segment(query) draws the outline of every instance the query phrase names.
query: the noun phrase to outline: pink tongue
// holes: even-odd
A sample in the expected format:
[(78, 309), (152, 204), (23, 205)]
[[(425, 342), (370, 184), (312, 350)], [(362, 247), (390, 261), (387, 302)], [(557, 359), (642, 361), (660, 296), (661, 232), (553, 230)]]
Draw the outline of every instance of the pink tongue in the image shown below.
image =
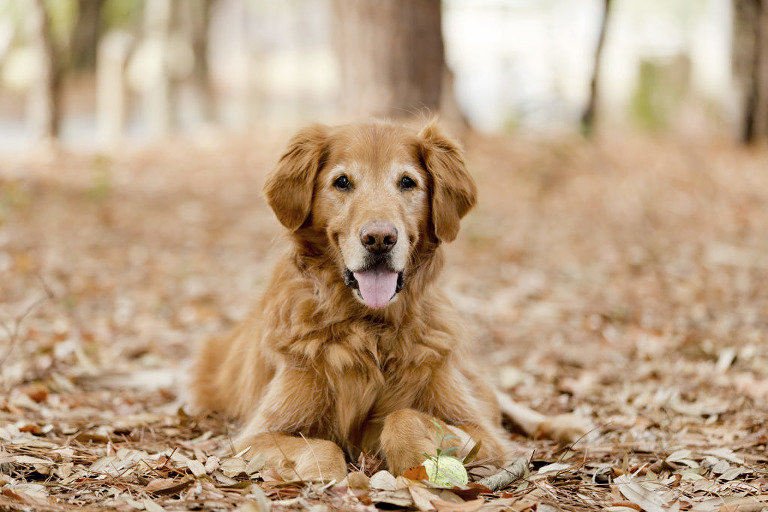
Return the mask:
[(398, 273), (389, 270), (383, 267), (377, 267), (372, 269), (360, 272), (353, 273), (354, 276), (358, 283), (360, 292), (366, 305), (371, 308), (381, 308), (387, 305), (390, 299), (395, 295), (398, 278)]

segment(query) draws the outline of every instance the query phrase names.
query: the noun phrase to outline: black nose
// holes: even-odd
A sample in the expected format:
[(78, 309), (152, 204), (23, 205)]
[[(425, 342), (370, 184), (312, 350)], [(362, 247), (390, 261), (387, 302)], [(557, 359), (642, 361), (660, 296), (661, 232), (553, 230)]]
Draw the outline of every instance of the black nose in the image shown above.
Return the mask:
[(398, 233), (395, 226), (387, 222), (376, 221), (367, 224), (360, 230), (360, 240), (364, 247), (370, 252), (374, 254), (383, 254), (389, 252), (397, 242), (398, 238)]

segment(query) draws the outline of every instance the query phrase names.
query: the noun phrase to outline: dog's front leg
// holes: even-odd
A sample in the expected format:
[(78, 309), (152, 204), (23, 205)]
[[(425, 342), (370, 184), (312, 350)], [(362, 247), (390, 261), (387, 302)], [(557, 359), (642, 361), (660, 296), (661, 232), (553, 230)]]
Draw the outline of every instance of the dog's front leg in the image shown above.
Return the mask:
[(495, 432), (491, 428), (472, 423), (452, 425), (428, 414), (411, 409), (402, 409), (389, 414), (385, 419), (380, 439), (382, 449), (387, 460), (390, 471), (396, 475), (400, 475), (410, 468), (419, 465), (425, 460), (425, 456), (432, 456), (437, 453), (437, 449), (444, 451), (454, 447), (458, 449), (452, 455), (461, 459), (468, 454), (479, 441), (480, 447), (476, 457), (502, 467), (510, 450), (509, 444), (504, 438), (503, 433)]
[(265, 467), (275, 469), (282, 478), (288, 481), (299, 480), (309, 481), (318, 480), (328, 481), (333, 480), (339, 482), (344, 479), (347, 473), (345, 457), (340, 447), (331, 441), (320, 439), (300, 437), (277, 432), (268, 431), (253, 435), (241, 436), (238, 440), (237, 445), (250, 448), (246, 456), (261, 454), (266, 457)]
[(460, 429), (464, 434), (454, 431), (463, 439), (461, 452), (468, 452), (476, 442), (481, 444), (476, 457), (502, 467), (510, 458), (515, 450), (507, 434), (501, 426), (498, 406), (493, 400), (492, 391), (482, 387), (482, 383), (475, 379), (470, 379), (458, 367), (448, 364), (438, 371), (433, 372), (430, 384), (431, 400), (421, 405), (456, 429)]
[(396, 475), (401, 475), (408, 469), (422, 463), (425, 459), (425, 454), (434, 454), (439, 446), (443, 450), (459, 445), (459, 438), (447, 440), (440, 446), (442, 440), (440, 439), (437, 424), (445, 434), (451, 433), (447, 425), (428, 414), (412, 409), (401, 409), (386, 416), (380, 438), (381, 448), (387, 460), (390, 472)]
[(347, 474), (344, 453), (338, 445), (328, 439), (333, 436), (328, 427), (336, 423), (329, 417), (332, 413), (331, 393), (324, 389), (315, 371), (301, 369), (284, 369), (276, 374), (268, 386), (267, 391), (256, 410), (235, 442), (236, 450), (248, 449), (247, 456), (262, 454), (267, 458), (266, 467), (275, 469), (285, 480), (332, 480), (341, 481)]

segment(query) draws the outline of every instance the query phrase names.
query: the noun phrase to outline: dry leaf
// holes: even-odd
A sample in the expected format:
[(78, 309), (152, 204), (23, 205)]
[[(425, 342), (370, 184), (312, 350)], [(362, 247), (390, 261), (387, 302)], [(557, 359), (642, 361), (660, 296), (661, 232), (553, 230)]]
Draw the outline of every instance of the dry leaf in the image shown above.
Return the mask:
[[(238, 483), (238, 481), (225, 475), (220, 471), (217, 470), (212, 473), (213, 478), (221, 484), (226, 486), (230, 486), (234, 485)], [(270, 481), (266, 478), (264, 478), (265, 481)], [(278, 480), (282, 482), (282, 479)]]
[(202, 476), (206, 474), (206, 469), (200, 461), (191, 459), (186, 462), (187, 467), (192, 473), (194, 476), (198, 477)]
[(574, 467), (570, 464), (560, 463), (553, 463), (548, 465), (547, 465), (540, 468), (537, 473), (541, 475), (561, 472), (565, 470), (571, 469)]
[(220, 467), (220, 462), (218, 457), (214, 456), (210, 456), (206, 461), (205, 466), (205, 472), (209, 474), (216, 470)]
[(168, 495), (177, 494), (191, 485), (194, 480), (188, 477), (181, 480), (175, 480), (171, 478), (153, 479), (145, 486), (145, 490), (150, 493), (160, 495)]
[(408, 486), (414, 504), (421, 512), (427, 512), (436, 510), (435, 506), (432, 504), (431, 500), (435, 498), (435, 495), (430, 492), (426, 487), (413, 484)]
[(19, 455), (15, 456), (5, 457), (0, 457), (0, 463), (6, 462), (10, 462), (18, 464), (45, 465), (53, 465), (54, 461), (46, 459), (24, 455)]
[(248, 461), (245, 467), (245, 471), (248, 475), (252, 475), (258, 471), (264, 468), (267, 459), (265, 455), (261, 454), (256, 454), (252, 459)]
[(407, 469), (402, 476), (407, 479), (416, 481), (427, 480), (428, 476), (427, 471), (425, 467), (421, 465)]
[(763, 512), (768, 506), (768, 497), (764, 496), (759, 497), (747, 497), (739, 498), (729, 502), (721, 507), (720, 507), (719, 512)]
[(165, 510), (162, 506), (148, 499), (145, 499), (141, 501), (144, 505), (146, 512), (164, 512)]
[(374, 503), (382, 503), (394, 507), (411, 507), (415, 504), (408, 488), (391, 491), (385, 491), (379, 492), (372, 496), (370, 500)]
[(668, 504), (658, 493), (648, 487), (650, 483), (633, 480), (626, 474), (620, 476), (614, 481), (620, 492), (630, 501), (638, 505), (647, 512), (664, 512)]
[(396, 479), (392, 474), (385, 470), (381, 470), (374, 474), (370, 479), (370, 488), (375, 489), (393, 491), (396, 489)]
[(745, 472), (745, 469), (740, 467), (734, 467), (728, 469), (721, 474), (718, 478), (720, 480), (729, 481), (733, 480), (741, 475)]
[(249, 492), (246, 496), (247, 499), (252, 500), (249, 504), (256, 508), (251, 510), (254, 512), (270, 512), (271, 508), (271, 503), (264, 492), (262, 488), (257, 485), (252, 484)]
[(246, 463), (242, 458), (238, 457), (233, 457), (222, 460), (220, 466), (220, 471), (225, 475), (230, 478), (241, 474), (246, 473)]

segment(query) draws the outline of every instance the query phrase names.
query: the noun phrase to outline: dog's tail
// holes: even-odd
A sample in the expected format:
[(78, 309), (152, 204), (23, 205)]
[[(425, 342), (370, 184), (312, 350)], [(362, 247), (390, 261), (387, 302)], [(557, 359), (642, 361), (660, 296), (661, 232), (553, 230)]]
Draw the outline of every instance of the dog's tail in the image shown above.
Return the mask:
[(576, 414), (564, 414), (552, 416), (546, 416), (512, 400), (507, 394), (497, 391), (496, 397), (503, 415), (507, 417), (529, 437), (550, 439), (563, 444), (569, 444), (584, 438), (589, 434), (590, 439), (597, 433), (588, 420)]

